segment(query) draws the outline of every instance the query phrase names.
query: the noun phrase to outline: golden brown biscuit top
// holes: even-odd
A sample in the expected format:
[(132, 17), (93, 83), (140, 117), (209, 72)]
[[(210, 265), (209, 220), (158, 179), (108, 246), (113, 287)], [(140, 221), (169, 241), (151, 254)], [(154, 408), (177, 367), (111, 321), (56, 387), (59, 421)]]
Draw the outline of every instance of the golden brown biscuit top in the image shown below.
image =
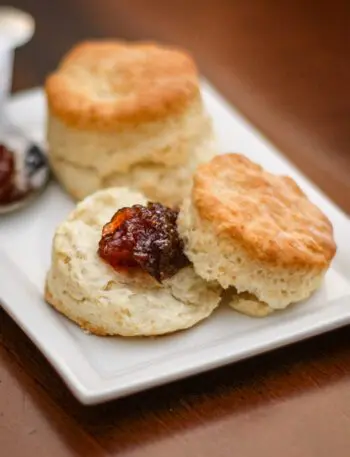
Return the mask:
[(196, 66), (190, 55), (179, 49), (144, 42), (134, 43), (101, 40), (84, 42), (74, 47), (63, 59), (57, 70), (47, 78), (45, 87), (50, 110), (65, 123), (76, 128), (110, 130), (118, 129), (119, 125), (157, 120), (185, 109), (191, 101), (199, 95), (199, 91)]
[(293, 265), (323, 267), (328, 266), (336, 251), (332, 225), (325, 215), (311, 202), (292, 178), (271, 174), (240, 154), (228, 153), (216, 157), (210, 162), (199, 166), (195, 174), (192, 195), (193, 203), (202, 220), (210, 221), (218, 235), (224, 235), (241, 242), (243, 248), (256, 258), (265, 261), (285, 265)]

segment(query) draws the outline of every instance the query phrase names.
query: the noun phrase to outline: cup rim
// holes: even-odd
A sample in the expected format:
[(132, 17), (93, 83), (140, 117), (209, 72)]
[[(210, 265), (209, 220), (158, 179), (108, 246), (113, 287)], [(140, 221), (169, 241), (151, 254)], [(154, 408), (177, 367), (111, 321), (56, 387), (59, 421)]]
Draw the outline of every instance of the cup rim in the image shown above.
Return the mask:
[(8, 19), (10, 22), (13, 28), (16, 32), (11, 36), (11, 34), (6, 36), (6, 27), (5, 30), (5, 34), (1, 37), (0, 33), (0, 50), (7, 49), (11, 49), (13, 50), (21, 46), (30, 41), (35, 31), (35, 21), (32, 15), (27, 12), (11, 6), (0, 6), (0, 18), (2, 14), (7, 15)]

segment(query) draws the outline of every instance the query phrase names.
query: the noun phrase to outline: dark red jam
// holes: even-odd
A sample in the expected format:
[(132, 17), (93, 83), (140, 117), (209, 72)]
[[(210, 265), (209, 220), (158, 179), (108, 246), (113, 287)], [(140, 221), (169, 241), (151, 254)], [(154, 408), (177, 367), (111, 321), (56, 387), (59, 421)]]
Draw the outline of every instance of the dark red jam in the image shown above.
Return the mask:
[(120, 209), (103, 228), (98, 251), (99, 256), (118, 271), (137, 268), (144, 270), (159, 282), (172, 276), (179, 270), (190, 263), (183, 251), (183, 243), (178, 234), (176, 223), (178, 212), (157, 203), (148, 203), (147, 206), (137, 205)]
[(17, 188), (15, 177), (16, 179), (15, 159), (14, 154), (10, 151), (3, 145), (0, 144), (0, 204), (8, 204), (18, 200), (24, 196), (24, 192)]
[(0, 145), (0, 201), (6, 200), (11, 193), (12, 189), (15, 170), (15, 165), (14, 158), (13, 154), (9, 151), (2, 145)]

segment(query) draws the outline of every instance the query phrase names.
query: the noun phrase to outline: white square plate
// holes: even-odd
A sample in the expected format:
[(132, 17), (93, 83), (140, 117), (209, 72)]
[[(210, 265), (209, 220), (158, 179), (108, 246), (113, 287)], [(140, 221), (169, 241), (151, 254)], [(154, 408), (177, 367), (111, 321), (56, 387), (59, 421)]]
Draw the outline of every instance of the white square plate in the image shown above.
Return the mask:
[[(338, 251), (332, 268), (327, 275), (322, 289), (306, 302), (264, 319), (249, 318), (224, 308), (219, 309), (212, 317), (188, 331), (160, 338), (144, 339), (103, 338), (85, 334), (76, 326), (47, 306), (43, 299), (44, 278), (50, 262), (51, 242), (55, 227), (73, 207), (73, 201), (53, 182), (44, 194), (28, 208), (12, 216), (0, 217), (0, 296), (4, 307), (36, 344), (60, 374), (74, 394), (82, 403), (91, 404), (119, 397), (157, 385), (239, 360), (350, 323), (350, 227), (347, 217), (324, 196), (293, 167), (207, 84), (203, 82), (203, 93), (209, 112), (213, 116), (222, 151), (240, 151), (273, 172), (286, 173), (294, 177), (314, 201), (328, 214), (334, 225)], [(42, 90), (34, 90), (15, 97), (9, 106), (10, 116), (37, 140), (42, 141), (45, 122), (45, 104)]]

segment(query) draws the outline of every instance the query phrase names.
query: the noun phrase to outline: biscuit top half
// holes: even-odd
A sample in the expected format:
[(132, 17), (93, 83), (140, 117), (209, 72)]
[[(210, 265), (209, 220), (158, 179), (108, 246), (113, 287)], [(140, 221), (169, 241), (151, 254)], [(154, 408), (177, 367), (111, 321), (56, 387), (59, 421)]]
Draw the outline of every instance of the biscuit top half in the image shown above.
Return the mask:
[(159, 120), (184, 111), (188, 105), (200, 97), (196, 65), (191, 56), (184, 51), (176, 48), (161, 46), (146, 42), (127, 43), (120, 41), (111, 41), (102, 40), (84, 42), (75, 46), (62, 60), (57, 70), (47, 78), (45, 88), (50, 112), (68, 125), (85, 130), (94, 129), (113, 131), (124, 125)]
[(262, 261), (284, 265), (314, 267), (319, 268), (328, 267), (336, 251), (332, 225), (325, 215), (307, 197), (291, 177), (279, 176), (270, 173), (240, 154), (229, 153), (217, 156), (210, 162), (199, 166), (195, 174), (192, 192), (192, 202), (201, 220), (211, 223), (211, 227), (217, 234), (236, 241), (253, 257)]

